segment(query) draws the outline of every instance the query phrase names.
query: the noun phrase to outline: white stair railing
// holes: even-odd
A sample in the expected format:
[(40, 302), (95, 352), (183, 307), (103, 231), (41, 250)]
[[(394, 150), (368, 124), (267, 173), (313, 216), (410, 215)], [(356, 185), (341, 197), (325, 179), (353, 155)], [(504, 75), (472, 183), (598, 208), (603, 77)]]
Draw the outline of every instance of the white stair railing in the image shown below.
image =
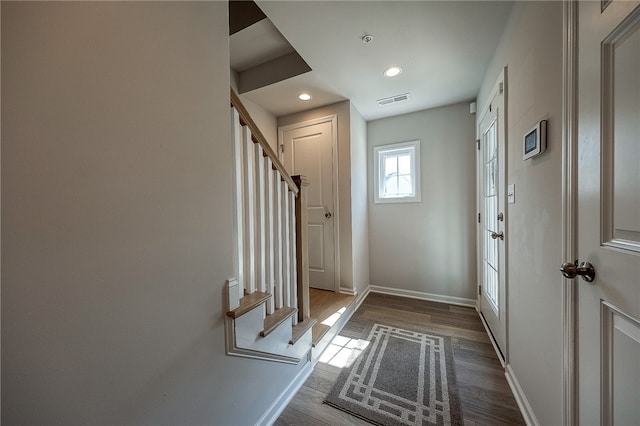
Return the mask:
[[(235, 212), (237, 247), (236, 258), (238, 281), (241, 294), (251, 294), (255, 292), (268, 293), (272, 296), (266, 304), (266, 314), (270, 315), (278, 309), (288, 307), (299, 308), (299, 301), (303, 302), (302, 296), (298, 295), (298, 278), (296, 252), (296, 204), (299, 191), (298, 187), (287, 173), (275, 154), (253, 122), (236, 94), (232, 90), (231, 94), (232, 104), (231, 113), (233, 142), (235, 158), (234, 163), (235, 183), (234, 188), (236, 200)], [(294, 326), (300, 319), (308, 318), (309, 312), (300, 312), (292, 318)]]

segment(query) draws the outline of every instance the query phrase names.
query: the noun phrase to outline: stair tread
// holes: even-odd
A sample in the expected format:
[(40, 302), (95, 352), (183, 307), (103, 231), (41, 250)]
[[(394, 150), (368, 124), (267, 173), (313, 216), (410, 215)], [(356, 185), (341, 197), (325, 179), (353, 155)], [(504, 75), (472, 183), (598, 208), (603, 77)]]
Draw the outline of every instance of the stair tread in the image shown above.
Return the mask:
[(233, 310), (227, 312), (228, 316), (235, 319), (250, 311), (261, 304), (268, 300), (272, 295), (268, 293), (258, 292), (254, 292), (243, 297), (240, 301), (240, 306)]
[(264, 321), (264, 329), (260, 332), (260, 336), (265, 337), (271, 333), (274, 330), (282, 323), (292, 316), (297, 312), (297, 309), (292, 307), (282, 307), (266, 317)]
[(317, 319), (309, 317), (302, 321), (292, 327), (292, 337), (289, 343), (293, 345), (312, 327), (317, 323)]
[(321, 323), (318, 323), (320, 324), (316, 324), (313, 328), (312, 335), (312, 345), (314, 348), (317, 344), (324, 336), (329, 330), (331, 327)]

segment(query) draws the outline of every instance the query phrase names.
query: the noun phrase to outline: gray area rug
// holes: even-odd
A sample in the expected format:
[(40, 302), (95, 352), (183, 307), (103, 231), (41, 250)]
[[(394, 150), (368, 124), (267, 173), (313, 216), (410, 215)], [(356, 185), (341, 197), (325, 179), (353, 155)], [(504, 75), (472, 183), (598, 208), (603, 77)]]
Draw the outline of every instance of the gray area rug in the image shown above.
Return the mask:
[(463, 421), (456, 383), (451, 342), (449, 337), (420, 333), (382, 324), (374, 323), (367, 337), (368, 346), (339, 376), (336, 383), (325, 400), (327, 404), (377, 425), (462, 425)]

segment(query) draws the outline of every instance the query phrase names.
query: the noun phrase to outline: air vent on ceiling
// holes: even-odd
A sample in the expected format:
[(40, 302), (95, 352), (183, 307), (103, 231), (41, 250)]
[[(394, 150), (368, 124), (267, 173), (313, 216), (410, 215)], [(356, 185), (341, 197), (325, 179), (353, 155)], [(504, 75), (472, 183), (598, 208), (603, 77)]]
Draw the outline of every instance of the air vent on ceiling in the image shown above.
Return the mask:
[(409, 92), (403, 94), (377, 100), (378, 104), (381, 106), (391, 105), (392, 104), (408, 100), (410, 96)]

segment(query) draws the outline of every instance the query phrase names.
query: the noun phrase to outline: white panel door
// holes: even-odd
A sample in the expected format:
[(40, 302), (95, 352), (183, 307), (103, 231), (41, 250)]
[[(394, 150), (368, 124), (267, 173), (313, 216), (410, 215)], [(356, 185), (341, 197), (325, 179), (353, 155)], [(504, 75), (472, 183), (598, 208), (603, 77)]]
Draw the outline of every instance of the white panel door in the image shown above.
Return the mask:
[(578, 206), (578, 234), (577, 255), (579, 263), (590, 262), (595, 269), (595, 280), (591, 283), (581, 278), (590, 272), (587, 264), (577, 267), (564, 264), (565, 275), (579, 274), (574, 280), (578, 303), (577, 317), (578, 424), (640, 425), (640, 32), (640, 7), (637, 1), (594, 2), (578, 2)]
[(309, 277), (310, 287), (336, 291), (334, 225), (337, 219), (334, 208), (334, 184), (333, 151), (335, 132), (335, 120), (329, 119), (321, 122), (302, 123), (290, 126), (282, 127), (279, 132), (279, 136), (285, 168), (292, 175), (303, 175), (307, 177), (310, 183), (308, 189), (308, 205)]
[(480, 182), (479, 187), (480, 211), (480, 229), (479, 274), (481, 278), (480, 310), (498, 346), (504, 355), (506, 348), (506, 309), (504, 225), (504, 159), (505, 145), (503, 124), (504, 120), (504, 83), (502, 74), (496, 83), (493, 96), (487, 108), (482, 114), (479, 124), (480, 146), (478, 165)]

